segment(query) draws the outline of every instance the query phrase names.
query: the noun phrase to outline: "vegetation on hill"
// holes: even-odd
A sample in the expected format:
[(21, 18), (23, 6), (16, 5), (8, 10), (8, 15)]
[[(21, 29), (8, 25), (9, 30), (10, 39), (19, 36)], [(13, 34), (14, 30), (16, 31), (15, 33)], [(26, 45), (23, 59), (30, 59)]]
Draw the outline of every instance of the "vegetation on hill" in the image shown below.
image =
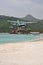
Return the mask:
[(43, 32), (43, 20), (36, 19), (36, 18), (30, 15), (25, 16), (27, 17), (19, 18), (13, 17), (0, 15), (0, 32), (11, 32), (10, 26), (12, 26), (11, 22), (7, 22), (10, 21), (17, 21), (18, 20), (26, 22), (24, 21), (28, 22), (26, 21), (31, 22), (38, 22), (36, 23), (32, 23), (28, 24), (28, 26), (31, 30), (31, 32)]

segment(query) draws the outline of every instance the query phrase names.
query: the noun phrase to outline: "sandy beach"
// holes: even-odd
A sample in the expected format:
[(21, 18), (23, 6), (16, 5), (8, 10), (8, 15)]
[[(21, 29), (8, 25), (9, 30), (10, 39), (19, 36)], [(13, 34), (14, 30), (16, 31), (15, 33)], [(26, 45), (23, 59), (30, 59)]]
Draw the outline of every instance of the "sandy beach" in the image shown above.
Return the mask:
[(8, 43), (4, 44), (0, 44), (0, 65), (43, 65), (43, 40), (40, 41), (28, 42), (14, 43), (9, 43), (7, 44)]

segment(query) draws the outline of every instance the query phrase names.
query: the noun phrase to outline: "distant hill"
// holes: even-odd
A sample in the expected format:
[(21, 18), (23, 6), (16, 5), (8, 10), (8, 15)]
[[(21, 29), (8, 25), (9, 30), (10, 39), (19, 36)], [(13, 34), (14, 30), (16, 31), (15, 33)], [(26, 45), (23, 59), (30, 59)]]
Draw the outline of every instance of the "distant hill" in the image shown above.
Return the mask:
[(0, 16), (0, 21), (4, 21), (8, 20), (13, 21), (20, 20), (20, 18), (14, 17), (7, 16), (1, 15)]
[(21, 19), (25, 21), (36, 22), (38, 21), (41, 20), (34, 17), (31, 15), (27, 15)]
[(26, 16), (22, 18), (12, 17), (8, 16), (0, 15), (0, 21), (8, 21), (6, 20), (14, 21), (21, 20), (19, 21), (23, 21), (26, 22), (24, 21), (32, 22), (36, 22), (41, 20), (34, 17), (31, 15), (26, 15)]
[(36, 22), (38, 23), (33, 23), (29, 24), (29, 29), (30, 27), (31, 31), (36, 32), (43, 32), (43, 20), (38, 19), (30, 15), (28, 15), (22, 18), (13, 17), (9, 16), (0, 15), (0, 32), (11, 32), (13, 30), (9, 28), (12, 26), (11, 22), (7, 22), (10, 21), (17, 21), (18, 20), (26, 22), (24, 21), (28, 22), (26, 21), (31, 22)]

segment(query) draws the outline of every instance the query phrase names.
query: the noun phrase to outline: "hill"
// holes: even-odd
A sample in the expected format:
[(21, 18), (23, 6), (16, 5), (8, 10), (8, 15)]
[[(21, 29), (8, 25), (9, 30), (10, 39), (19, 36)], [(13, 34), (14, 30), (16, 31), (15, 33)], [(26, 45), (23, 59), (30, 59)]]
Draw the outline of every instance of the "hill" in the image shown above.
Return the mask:
[(0, 15), (0, 21), (8, 21), (6, 20), (15, 21), (19, 20), (22, 21), (26, 22), (24, 21), (33, 22), (37, 22), (41, 20), (34, 17), (31, 15), (26, 15), (26, 16), (22, 18), (12, 17), (8, 16)]
[(7, 21), (17, 21), (18, 20), (26, 22), (24, 21), (28, 22), (26, 21), (31, 22), (38, 22), (36, 23), (32, 23), (28, 25), (31, 30), (31, 31), (36, 32), (43, 32), (43, 20), (38, 19), (30, 15), (28, 15), (22, 18), (12, 17), (8, 16), (0, 15), (0, 32), (11, 32), (13, 30), (9, 28), (13, 25), (10, 24), (12, 23)]
[(16, 17), (12, 17), (8, 16), (0, 15), (0, 21), (7, 21), (8, 20), (13, 21), (20, 20), (20, 19)]
[(22, 18), (22, 20), (32, 22), (36, 22), (40, 20), (41, 19), (38, 19), (34, 17), (31, 15), (26, 15), (26, 16)]

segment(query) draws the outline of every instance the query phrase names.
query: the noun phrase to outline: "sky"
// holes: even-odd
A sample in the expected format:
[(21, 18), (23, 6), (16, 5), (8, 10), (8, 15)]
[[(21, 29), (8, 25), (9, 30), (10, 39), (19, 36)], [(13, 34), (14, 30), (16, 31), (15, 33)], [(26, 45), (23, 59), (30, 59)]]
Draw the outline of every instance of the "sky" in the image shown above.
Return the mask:
[(12, 16), (17, 17), (23, 17), (27, 15), (31, 15), (37, 18), (42, 19), (43, 19), (43, 0), (0, 0), (0, 15)]

